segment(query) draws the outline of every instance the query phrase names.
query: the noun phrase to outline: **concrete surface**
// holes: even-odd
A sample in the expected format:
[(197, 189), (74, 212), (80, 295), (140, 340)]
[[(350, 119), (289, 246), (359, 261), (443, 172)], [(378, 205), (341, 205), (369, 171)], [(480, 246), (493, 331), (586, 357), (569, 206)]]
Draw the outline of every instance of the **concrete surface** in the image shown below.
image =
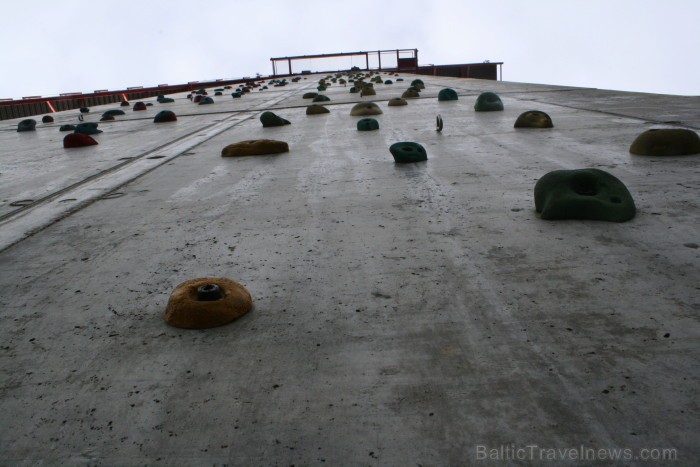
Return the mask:
[[(630, 142), (648, 127), (681, 126), (698, 130), (698, 99), (463, 79), (423, 77), (427, 88), (405, 107), (387, 107), (386, 100), (400, 95), (414, 77), (405, 74), (403, 83), (376, 86), (377, 96), (362, 98), (335, 84), (328, 89), (330, 115), (306, 116), (302, 94), (315, 89), (317, 77), (235, 99), (226, 94), (208, 106), (196, 106), (179, 94), (174, 104), (156, 105), (104, 125), (98, 146), (64, 151), (58, 126), (76, 119), (77, 111), (56, 114), (56, 123), (29, 135), (14, 132), (17, 121), (2, 121), (0, 168), (0, 464), (5, 465), (414, 465), (669, 465), (661, 461), (556, 458), (544, 463), (539, 450), (523, 459), (508, 457), (511, 448), (628, 449), (632, 456), (654, 454), (643, 449), (674, 449), (678, 465), (696, 465), (700, 453), (698, 408), (700, 277), (699, 156), (652, 158), (628, 154)], [(622, 179), (636, 200), (638, 216), (629, 223), (540, 220), (534, 211), (533, 188), (538, 178), (553, 169), (599, 167)], [(192, 332), (166, 326), (161, 317), (171, 289), (185, 279), (218, 274), (244, 283), (254, 298), (254, 310), (229, 326)], [(223, 159), (219, 151), (230, 142), (263, 137), (288, 141), (291, 151), (282, 155)], [(376, 101), (384, 111), (378, 132), (358, 132), (349, 108), (360, 100)], [(416, 141), (427, 147), (428, 162), (395, 166), (387, 148), (396, 141)], [(556, 127), (550, 130), (514, 130), (516, 116), (532, 108), (550, 113)], [(474, 113), (474, 99), (486, 89), (500, 93), (505, 112)], [(263, 129), (257, 116), (269, 107), (293, 124)], [(164, 107), (177, 112), (178, 123), (154, 125), (149, 120)], [(448, 85), (461, 95), (457, 102), (437, 102), (437, 92)], [(36, 201), (20, 209), (8, 205), (23, 198)], [(437, 113), (445, 120), (443, 133), (434, 131)], [(91, 118), (114, 106), (92, 109)]]

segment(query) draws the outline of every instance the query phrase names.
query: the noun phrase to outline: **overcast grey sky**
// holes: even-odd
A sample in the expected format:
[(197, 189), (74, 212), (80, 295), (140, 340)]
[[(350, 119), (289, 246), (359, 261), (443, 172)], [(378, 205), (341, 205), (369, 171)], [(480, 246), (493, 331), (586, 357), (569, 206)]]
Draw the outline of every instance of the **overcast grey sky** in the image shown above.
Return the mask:
[(0, 98), (58, 94), (68, 92), (183, 83), (188, 81), (271, 74), (270, 57), (323, 53), (402, 48), (419, 48), (419, 64), (443, 64), (503, 61), (503, 80), (673, 94), (700, 95), (700, 0), (577, 0), (497, 1), (459, 0), (431, 1), (353, 0), (349, 2), (311, 0), (291, 1), (287, 0), (186, 2), (175, 0), (89, 0), (34, 0), (30, 2), (3, 1), (3, 20), (0, 33), (3, 70), (0, 74)]

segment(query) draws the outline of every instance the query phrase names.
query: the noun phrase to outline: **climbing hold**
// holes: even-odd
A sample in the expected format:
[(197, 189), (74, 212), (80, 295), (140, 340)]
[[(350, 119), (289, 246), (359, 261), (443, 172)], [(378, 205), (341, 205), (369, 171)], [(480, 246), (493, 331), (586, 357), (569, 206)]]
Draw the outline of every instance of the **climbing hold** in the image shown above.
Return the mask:
[(216, 91), (214, 95), (217, 96), (221, 96), (224, 94), (220, 91)]
[(535, 110), (533, 111), (528, 111), (521, 114), (516, 120), (513, 128), (553, 128), (553, 124), (552, 120), (548, 114), (544, 112)]
[(358, 88), (353, 86), (353, 87), (350, 88), (349, 92), (352, 93), (358, 93), (359, 91), (359, 89)]
[(317, 86), (317, 90), (320, 91), (324, 91), (326, 90), (326, 86), (322, 85), (318, 85), (320, 86)]
[(201, 102), (204, 97), (203, 95), (198, 94), (196, 95), (195, 95), (193, 99), (193, 103), (197, 103)]
[(176, 114), (173, 112), (168, 110), (164, 110), (157, 113), (154, 118), (154, 123), (172, 122), (177, 120)]
[(370, 131), (379, 129), (379, 124), (377, 120), (372, 118), (363, 118), (357, 122), (357, 131)]
[(200, 95), (207, 95), (207, 91), (204, 89), (200, 89), (196, 91), (195, 90), (195, 94)]
[(451, 101), (458, 100), (458, 97), (457, 92), (450, 88), (446, 88), (439, 91), (438, 96), (438, 101)]
[(203, 105), (214, 104), (214, 101), (212, 97), (206, 96), (207, 97), (203, 97), (199, 102), (198, 105)]
[(475, 111), (503, 111), (504, 109), (503, 103), (498, 95), (492, 92), (484, 92), (478, 96), (474, 107)]
[(420, 144), (413, 142), (398, 142), (391, 145), (389, 149), (396, 163), (409, 163), (423, 161), (427, 160), (427, 154), (425, 148)]
[(406, 91), (404, 91), (401, 97), (404, 98), (419, 98), (420, 96), (419, 92), (417, 90), (408, 88)]
[(63, 124), (65, 125), (61, 125), (59, 129), (60, 132), (69, 131), (74, 131), (76, 127), (74, 125), (70, 124)]
[(314, 92), (308, 92), (304, 94), (303, 94), (302, 98), (305, 99), (312, 99), (319, 95), (318, 93)]
[(80, 133), (72, 133), (65, 136), (63, 142), (64, 148), (74, 148), (95, 145), (99, 143), (90, 136), (86, 134)]
[(402, 78), (397, 78), (396, 80), (397, 82), (401, 82), (405, 80)]
[(381, 109), (375, 103), (371, 102), (364, 102), (362, 103), (358, 103), (352, 107), (350, 115), (353, 116), (365, 116), (378, 115), (383, 113)]
[(143, 102), (136, 102), (134, 105), (132, 110), (135, 111), (140, 111), (147, 110), (146, 108), (146, 104)]
[(313, 98), (312, 102), (324, 102), (332, 100), (327, 96), (320, 94)]
[(220, 92), (224, 91), (224, 88), (215, 88), (214, 91), (216, 92)]
[(425, 89), (425, 86), (422, 80), (418, 79), (414, 79), (411, 83), (411, 86), (416, 88), (420, 90), (421, 89)]
[(77, 125), (76, 124), (75, 133), (79, 133), (91, 135), (101, 133), (103, 131), (98, 129), (98, 123), (92, 122), (85, 122)]
[(688, 155), (700, 153), (700, 137), (694, 131), (687, 129), (651, 129), (639, 134), (630, 147), (629, 152), (636, 155), (663, 156), (669, 156)]
[(115, 120), (115, 117), (112, 115), (103, 115), (100, 120), (101, 121), (111, 121)]
[(103, 117), (108, 116), (114, 116), (121, 115), (125, 115), (125, 112), (119, 109), (112, 109), (105, 111), (102, 115)]
[(149, 102), (145, 104), (148, 108), (149, 107), (155, 105), (151, 102)]
[(373, 87), (368, 86), (364, 86), (366, 87), (363, 87), (360, 93), (361, 95), (361, 97), (367, 96), (371, 96), (376, 95), (376, 92)]
[(312, 115), (325, 114), (330, 113), (330, 110), (323, 106), (324, 105), (313, 104), (309, 106), (308, 106), (306, 110), (306, 115)]
[(160, 103), (170, 103), (174, 102), (174, 99), (165, 97), (163, 95), (159, 95), (156, 100)]
[(46, 115), (42, 117), (42, 123), (52, 123), (54, 122), (54, 118), (53, 117), (49, 115)]
[(278, 116), (272, 112), (266, 111), (261, 114), (260, 118), (261, 124), (262, 122), (263, 127), (273, 127), (286, 125), (291, 123), (289, 121)]
[(17, 132), (31, 131), (35, 131), (36, 124), (37, 124), (36, 120), (32, 119), (26, 119), (19, 122), (17, 128)]
[(441, 116), (441, 115), (438, 114), (436, 118), (436, 131), (441, 132), (443, 128), (443, 120)]
[(127, 101), (122, 101), (119, 105), (123, 107), (130, 106), (130, 103)]
[(232, 98), (238, 98), (242, 97), (243, 93), (241, 92), (234, 92), (230, 95), (232, 95)]
[(390, 85), (393, 84), (393, 81), (391, 80), (388, 80), (384, 81), (385, 86), (386, 85)]
[(631, 219), (635, 216), (636, 208), (631, 195), (626, 187), (619, 179), (604, 171), (597, 169), (588, 168), (575, 170), (556, 170), (548, 173), (539, 179), (535, 185), (534, 192), (536, 212), (541, 213), (541, 219), (554, 220), (573, 219), (600, 220), (616, 222), (623, 222)]
[(403, 106), (407, 105), (407, 101), (405, 99), (398, 97), (394, 98), (393, 98), (388, 101), (388, 106)]
[(289, 147), (287, 142), (265, 139), (260, 139), (258, 140), (247, 140), (231, 144), (223, 148), (221, 155), (223, 157), (230, 157), (256, 155), (261, 155), (276, 154), (285, 152), (289, 152)]
[(223, 277), (204, 277), (185, 281), (178, 285), (173, 291), (168, 301), (163, 317), (166, 322), (174, 327), (193, 329), (202, 329), (220, 326), (226, 324), (247, 313), (252, 307), (252, 297), (245, 287), (237, 282)]
[(86, 107), (82, 107), (79, 109), (80, 113), (89, 113), (90, 111), (90, 109)]

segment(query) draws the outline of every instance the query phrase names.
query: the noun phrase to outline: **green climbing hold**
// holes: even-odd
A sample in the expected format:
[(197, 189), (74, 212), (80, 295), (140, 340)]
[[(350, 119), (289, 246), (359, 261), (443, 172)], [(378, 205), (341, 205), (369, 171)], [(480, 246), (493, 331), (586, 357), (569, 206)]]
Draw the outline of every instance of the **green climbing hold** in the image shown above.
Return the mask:
[(239, 98), (244, 94), (241, 92), (234, 92), (230, 95), (232, 95), (232, 98)]
[(438, 94), (438, 101), (454, 101), (458, 100), (458, 97), (457, 92), (450, 88), (446, 88), (441, 90)]
[(36, 120), (32, 119), (26, 119), (19, 122), (17, 128), (17, 132), (34, 131), (36, 130), (36, 124), (37, 124)]
[(401, 98), (419, 98), (420, 96), (419, 92), (417, 90), (408, 88), (410, 89), (405, 90), (401, 96)]
[(303, 94), (302, 98), (305, 99), (312, 99), (319, 95), (315, 92), (308, 92), (304, 94)]
[(309, 106), (308, 106), (306, 110), (306, 115), (314, 115), (325, 114), (330, 113), (330, 110), (323, 106), (324, 105), (313, 104)]
[(516, 120), (513, 128), (553, 128), (553, 121), (547, 113), (540, 111), (528, 111), (521, 114)]
[(260, 118), (261, 124), (262, 122), (263, 127), (270, 127), (283, 126), (291, 123), (289, 121), (278, 116), (272, 112), (266, 111), (261, 114)]
[(403, 106), (407, 105), (407, 101), (405, 99), (398, 97), (394, 98), (393, 98), (388, 101), (388, 106)]
[(320, 86), (317, 86), (317, 90), (320, 91), (324, 91), (326, 90), (326, 86), (322, 85), (318, 85)]
[(360, 93), (361, 97), (368, 96), (376, 95), (376, 92), (373, 87), (368, 86), (364, 86), (366, 87), (363, 87)]
[(474, 107), (475, 111), (503, 111), (504, 109), (503, 103), (498, 95), (492, 92), (485, 92), (478, 96)]
[(357, 122), (357, 131), (370, 131), (379, 129), (379, 124), (377, 120), (372, 118), (363, 118)]
[(76, 125), (68, 124), (63, 124), (65, 125), (61, 125), (59, 129), (60, 132), (69, 131), (74, 131), (76, 127), (74, 126)]
[(696, 132), (688, 129), (650, 129), (640, 134), (630, 146), (629, 152), (636, 155), (663, 156), (669, 156), (690, 155), (700, 153), (700, 138)]
[(173, 98), (169, 98), (162, 96), (158, 96), (157, 98), (157, 102), (162, 103), (173, 103), (174, 101), (174, 99)]
[(125, 112), (119, 109), (112, 109), (105, 111), (102, 115), (102, 117), (109, 116), (125, 115)]
[(351, 116), (365, 116), (378, 115), (383, 113), (381, 109), (375, 103), (371, 102), (362, 102), (364, 103), (359, 103), (353, 106), (351, 110)]
[(99, 123), (91, 122), (85, 122), (83, 123), (79, 123), (76, 127), (74, 131), (76, 133), (88, 134), (89, 135), (102, 133), (102, 130), (97, 129)]
[(389, 85), (393, 84), (393, 81), (388, 79), (385, 81), (384, 82), (385, 85)]
[(427, 154), (425, 148), (420, 144), (413, 142), (398, 142), (391, 145), (389, 149), (396, 163), (407, 163), (418, 162), (427, 160)]
[(359, 89), (358, 88), (353, 86), (353, 87), (350, 88), (349, 92), (352, 93), (358, 93), (359, 91)]
[(46, 115), (42, 117), (42, 123), (52, 123), (54, 122), (54, 118), (53, 117), (49, 115)]
[(419, 89), (425, 89), (425, 86), (422, 80), (418, 79), (414, 79), (411, 83), (411, 86), (416, 88)]
[(157, 113), (154, 118), (154, 123), (172, 122), (177, 121), (177, 118), (175, 113), (169, 110), (164, 110)]
[(324, 102), (329, 101), (332, 99), (324, 95), (320, 94), (313, 98), (312, 102)]
[(206, 96), (207, 97), (203, 97), (199, 102), (198, 105), (205, 105), (214, 104), (214, 99), (213, 101), (212, 97)]
[(541, 213), (541, 219), (552, 220), (576, 219), (583, 220), (599, 220), (615, 222), (624, 222), (634, 218), (636, 211), (634, 201), (626, 186), (618, 179), (607, 172), (597, 169), (588, 168), (575, 170), (558, 170), (547, 173), (537, 181), (534, 190), (536, 212)]

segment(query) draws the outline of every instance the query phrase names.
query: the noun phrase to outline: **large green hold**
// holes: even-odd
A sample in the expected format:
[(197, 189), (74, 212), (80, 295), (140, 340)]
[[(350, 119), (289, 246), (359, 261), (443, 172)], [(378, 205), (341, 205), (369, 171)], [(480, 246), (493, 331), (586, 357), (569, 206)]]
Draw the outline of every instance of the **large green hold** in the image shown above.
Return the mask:
[(700, 137), (694, 131), (686, 129), (650, 129), (640, 134), (635, 140), (630, 147), (629, 152), (638, 155), (661, 156), (669, 156), (690, 155), (700, 153)]
[(331, 113), (329, 112), (331, 111), (322, 105), (317, 104), (313, 104), (309, 106), (308, 106), (306, 110), (306, 115), (315, 115)]
[(357, 121), (357, 131), (371, 131), (379, 129), (379, 124), (377, 120), (372, 118), (365, 118)]
[(102, 117), (108, 116), (125, 115), (125, 112), (119, 109), (112, 109), (105, 111), (102, 115)]
[(391, 145), (389, 149), (396, 163), (407, 163), (418, 162), (427, 160), (427, 154), (425, 148), (420, 144), (413, 142), (398, 142)]
[(31, 131), (35, 131), (37, 122), (33, 119), (26, 119), (19, 122), (17, 128), (17, 132)]
[(360, 90), (356, 87), (351, 87), (349, 91), (351, 93), (358, 93), (359, 91)]
[(164, 110), (157, 113), (154, 118), (154, 123), (158, 123), (171, 122), (177, 121), (177, 118), (175, 113), (169, 110)]
[(458, 97), (457, 92), (450, 88), (445, 88), (440, 91), (438, 95), (438, 100), (441, 101), (453, 101), (458, 100)]
[(422, 80), (418, 79), (414, 79), (411, 83), (411, 86), (416, 88), (419, 89), (425, 89), (425, 86)]
[(102, 130), (97, 129), (99, 123), (92, 122), (85, 122), (83, 123), (79, 123), (76, 127), (74, 131), (76, 133), (88, 134), (89, 135), (102, 133)]
[(410, 89), (405, 90), (401, 96), (401, 98), (419, 98), (420, 96), (419, 92), (417, 90), (408, 88)]
[(541, 213), (541, 219), (552, 220), (576, 219), (583, 220), (598, 220), (616, 222), (624, 222), (634, 218), (636, 211), (634, 200), (625, 185), (614, 176), (604, 171), (597, 169), (588, 168), (575, 170), (557, 170), (546, 174), (537, 181), (534, 190), (536, 212)]
[(498, 95), (492, 92), (485, 92), (478, 96), (474, 107), (475, 111), (503, 111), (504, 109), (503, 103)]
[(513, 128), (553, 128), (553, 123), (551, 117), (545, 112), (533, 110), (522, 113), (516, 120)]
[(261, 124), (262, 122), (263, 127), (272, 127), (283, 126), (291, 123), (289, 121), (278, 116), (272, 112), (266, 111), (261, 114), (260, 118)]
[(402, 106), (407, 105), (407, 101), (405, 99), (398, 97), (394, 98), (393, 98), (388, 101), (388, 106)]
[(332, 100), (328, 97), (328, 96), (320, 94), (313, 98), (312, 102), (324, 102)]
[(379, 115), (384, 113), (378, 106), (378, 105), (372, 102), (364, 102), (356, 104), (352, 107), (350, 115), (353, 116), (366, 116)]

